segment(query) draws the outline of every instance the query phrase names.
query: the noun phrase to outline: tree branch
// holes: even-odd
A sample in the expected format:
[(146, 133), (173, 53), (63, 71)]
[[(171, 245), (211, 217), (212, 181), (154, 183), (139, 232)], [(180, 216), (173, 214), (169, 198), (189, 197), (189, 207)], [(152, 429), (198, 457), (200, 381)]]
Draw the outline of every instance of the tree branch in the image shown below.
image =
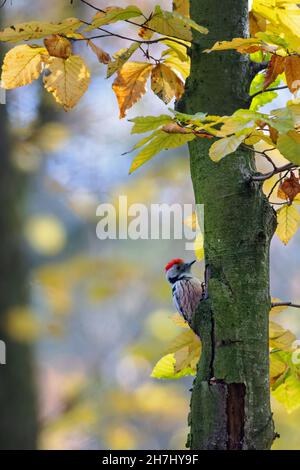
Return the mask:
[(274, 302), (276, 303), (271, 303), (271, 306), (272, 308), (277, 307), (285, 306), (287, 307), (300, 308), (300, 305), (299, 304), (295, 304), (291, 302)]
[[(143, 41), (137, 40), (130, 38), (126, 38), (116, 34), (112, 33), (110, 34), (113, 36), (118, 37), (122, 39), (125, 39), (142, 44), (154, 44), (166, 39), (167, 38), (161, 38), (151, 41)], [(124, 20), (125, 22), (138, 27), (140, 28), (144, 28), (154, 33), (158, 32), (156, 31), (145, 24), (149, 19), (144, 15), (142, 14), (145, 20), (145, 22), (141, 24), (135, 22), (131, 20)], [(92, 8), (97, 11), (105, 14), (105, 10), (99, 8), (93, 5), (87, 1), (85, 0), (81, 0), (81, 2)], [(168, 37), (167, 39), (181, 45), (186, 47), (186, 48), (190, 47), (184, 43), (180, 41), (180, 38), (173, 37)], [(102, 31), (106, 31), (104, 29), (99, 27), (100, 28), (94, 28)], [(86, 24), (91, 25), (91, 23), (89, 23), (82, 21)], [(96, 39), (94, 38), (88, 38), (91, 39)]]
[(266, 92), (282, 90), (282, 89), (286, 89), (289, 87), (287, 86), (278, 86), (280, 87), (276, 87), (264, 89), (257, 92), (252, 95), (250, 95), (251, 100), (252, 99), (261, 94)]
[(252, 180), (255, 181), (262, 181), (262, 182), (270, 178), (276, 174), (278, 174), (284, 171), (291, 170), (298, 168), (298, 165), (295, 165), (294, 163), (290, 163), (280, 167), (276, 167), (273, 171), (266, 174), (264, 174), (256, 176), (252, 176)]

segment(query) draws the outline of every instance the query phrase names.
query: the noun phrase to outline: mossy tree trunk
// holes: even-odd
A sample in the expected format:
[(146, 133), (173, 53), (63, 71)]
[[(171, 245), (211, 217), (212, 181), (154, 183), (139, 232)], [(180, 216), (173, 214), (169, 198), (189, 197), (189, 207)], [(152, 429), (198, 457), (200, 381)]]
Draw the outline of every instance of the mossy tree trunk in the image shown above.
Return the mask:
[[(205, 222), (205, 256), (211, 270), (209, 285), (209, 300), (201, 302), (195, 324), (203, 343), (203, 350), (192, 392), (190, 416), (190, 431), (188, 446), (194, 449), (270, 449), (274, 436), (274, 429), (270, 406), (268, 334), (268, 315), (270, 307), (269, 278), (269, 248), (276, 224), (275, 214), (261, 190), (260, 185), (251, 181), (251, 177), (256, 171), (253, 154), (247, 150), (241, 149), (217, 163), (212, 162), (207, 153), (212, 140), (199, 139), (190, 143), (191, 174), (197, 203), (204, 204)], [(192, 70), (187, 84), (185, 96), (179, 106), (180, 110), (190, 113), (203, 112), (220, 115), (231, 115), (236, 109), (248, 107), (248, 92), (251, 75), (251, 66), (248, 58), (235, 52), (202, 53), (203, 49), (209, 48), (218, 40), (229, 40), (235, 37), (245, 37), (248, 33), (248, 0), (191, 0), (191, 18), (209, 29), (208, 36), (198, 35), (191, 50)]]
[(7, 122), (6, 106), (0, 103), (0, 134), (1, 156), (0, 187), (1, 208), (0, 217), (1, 242), (0, 247), (0, 339), (6, 343), (6, 365), (0, 365), (0, 449), (34, 449), (36, 445), (36, 405), (33, 378), (33, 366), (32, 349), (30, 345), (18, 343), (8, 336), (6, 332), (6, 320), (7, 312), (13, 308), (25, 306), (28, 300), (28, 294), (27, 283), (28, 271), (22, 246), (22, 215), (24, 196), (26, 185), (25, 177), (12, 165), (11, 154), (11, 144)]

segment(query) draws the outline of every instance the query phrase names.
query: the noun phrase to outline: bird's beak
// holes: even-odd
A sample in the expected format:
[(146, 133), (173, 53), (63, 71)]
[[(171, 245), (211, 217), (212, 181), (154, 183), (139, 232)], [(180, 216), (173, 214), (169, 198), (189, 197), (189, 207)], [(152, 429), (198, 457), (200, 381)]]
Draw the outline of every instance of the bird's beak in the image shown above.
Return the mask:
[(186, 267), (188, 268), (192, 268), (190, 267), (198, 260), (193, 260), (193, 261), (186, 263)]

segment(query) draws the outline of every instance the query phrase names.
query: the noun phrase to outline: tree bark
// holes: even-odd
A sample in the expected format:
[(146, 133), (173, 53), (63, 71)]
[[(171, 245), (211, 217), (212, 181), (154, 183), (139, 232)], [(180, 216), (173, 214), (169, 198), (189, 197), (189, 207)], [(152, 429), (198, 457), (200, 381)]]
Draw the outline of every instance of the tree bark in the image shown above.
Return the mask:
[(6, 343), (6, 365), (0, 365), (0, 449), (4, 450), (17, 449), (34, 449), (36, 445), (37, 426), (35, 393), (33, 379), (33, 370), (32, 347), (15, 341), (6, 334), (6, 316), (8, 311), (15, 307), (26, 306), (28, 299), (27, 278), (29, 272), (22, 247), (22, 206), (26, 184), (25, 178), (13, 165), (11, 159), (11, 145), (7, 123), (6, 106), (0, 103), (0, 132), (1, 154), (0, 189), (1, 206), (0, 217), (1, 242), (0, 247), (0, 339)]
[[(270, 306), (269, 281), (269, 247), (276, 225), (275, 214), (261, 190), (261, 184), (251, 182), (251, 177), (256, 171), (253, 153), (240, 149), (217, 164), (212, 162), (207, 154), (212, 140), (199, 139), (190, 143), (191, 174), (197, 203), (204, 204), (205, 258), (211, 269), (211, 277), (209, 283), (209, 299), (201, 302), (196, 316), (195, 327), (202, 339), (203, 350), (193, 387), (189, 419), (190, 431), (187, 445), (192, 449), (270, 449), (274, 436), (274, 430), (270, 404), (268, 331), (268, 317)], [(251, 78), (251, 69), (248, 57), (232, 51), (203, 53), (203, 49), (210, 48), (217, 40), (229, 40), (235, 37), (246, 37), (248, 33), (248, 0), (191, 0), (191, 18), (209, 29), (208, 36), (196, 35), (191, 51), (192, 69), (183, 100), (179, 104), (179, 110), (190, 113), (203, 112), (215, 115), (231, 115), (236, 109), (248, 107), (248, 91)]]

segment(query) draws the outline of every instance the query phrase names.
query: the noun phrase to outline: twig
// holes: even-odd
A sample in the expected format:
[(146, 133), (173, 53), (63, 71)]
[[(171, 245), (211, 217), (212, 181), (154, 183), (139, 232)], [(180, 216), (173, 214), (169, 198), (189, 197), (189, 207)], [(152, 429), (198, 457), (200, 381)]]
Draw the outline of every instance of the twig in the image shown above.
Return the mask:
[(257, 92), (252, 95), (250, 95), (251, 100), (252, 99), (261, 94), (266, 92), (282, 90), (282, 89), (286, 89), (289, 87), (287, 86), (278, 86), (280, 87), (276, 87), (264, 89)]
[(288, 174), (290, 170), (288, 170), (288, 171), (284, 173), (284, 175), (279, 178), (275, 183), (271, 189), (267, 197), (269, 199), (271, 196), (276, 187)]
[(279, 307), (284, 306), (296, 308), (300, 308), (300, 305), (299, 304), (295, 304), (291, 302), (274, 302), (276, 303), (271, 303), (271, 307), (273, 308), (274, 307)]
[(270, 178), (276, 174), (280, 173), (284, 171), (291, 170), (298, 168), (298, 165), (292, 164), (294, 163), (290, 163), (280, 167), (276, 167), (273, 171), (266, 174), (264, 174), (256, 176), (252, 176), (252, 180), (255, 181), (262, 181), (262, 182)]
[[(126, 39), (132, 41), (137, 42), (141, 44), (154, 44), (166, 39), (167, 38), (161, 38), (151, 41), (142, 41), (129, 38), (126, 38), (116, 34), (112, 33), (110, 35), (118, 37), (122, 39)], [(153, 32), (155, 33), (158, 31), (156, 31), (145, 24), (149, 19), (143, 15), (144, 19), (145, 17), (145, 22), (141, 24), (135, 22), (131, 20), (124, 20), (125, 22), (138, 27), (140, 28), (144, 28)], [(81, 2), (92, 8), (97, 11), (105, 14), (105, 10), (99, 8), (93, 5), (85, 0), (81, 0)], [(187, 48), (190, 47), (185, 44), (185, 43), (180, 41), (180, 38), (172, 37), (167, 36), (169, 37), (167, 39), (171, 41), (181, 45)], [(94, 28), (104, 31), (104, 29), (100, 27), (98, 28)], [(92, 25), (91, 23), (87, 23), (83, 21), (84, 23), (88, 25)], [(196, 44), (192, 42), (194, 41), (190, 41), (191, 44)], [(89, 38), (92, 39), (96, 39), (94, 38)]]

